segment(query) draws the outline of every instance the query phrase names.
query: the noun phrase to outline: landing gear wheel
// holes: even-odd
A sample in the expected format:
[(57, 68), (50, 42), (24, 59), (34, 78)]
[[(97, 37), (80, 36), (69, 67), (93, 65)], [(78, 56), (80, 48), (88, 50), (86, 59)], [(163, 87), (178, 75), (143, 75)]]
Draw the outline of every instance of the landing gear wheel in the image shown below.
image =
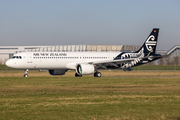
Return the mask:
[(24, 77), (28, 77), (28, 71), (30, 70), (26, 69), (25, 72)]
[(80, 74), (75, 73), (75, 77), (82, 77), (82, 75), (78, 75)]
[(94, 77), (101, 77), (101, 73), (99, 72), (95, 72), (94, 75)]
[(24, 74), (24, 77), (28, 77), (28, 75), (26, 74)]

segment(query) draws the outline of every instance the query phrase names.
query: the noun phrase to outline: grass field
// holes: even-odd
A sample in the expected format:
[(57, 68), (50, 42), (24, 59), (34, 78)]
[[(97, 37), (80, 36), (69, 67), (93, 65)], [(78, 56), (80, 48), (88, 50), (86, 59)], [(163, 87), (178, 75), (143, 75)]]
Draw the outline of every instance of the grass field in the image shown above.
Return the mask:
[(46, 72), (29, 71), (29, 78), (22, 77), (25, 71), (0, 71), (0, 119), (5, 120), (35, 119), (38, 120), (46, 119), (63, 120), (102, 120), (106, 119), (111, 120), (168, 120), (166, 119), (175, 120), (180, 120), (180, 71), (133, 71), (129, 72), (117, 71), (101, 71), (103, 76), (100, 78), (95, 78), (91, 76), (84, 76), (81, 78), (75, 78), (73, 71), (69, 72), (64, 76), (51, 76)]

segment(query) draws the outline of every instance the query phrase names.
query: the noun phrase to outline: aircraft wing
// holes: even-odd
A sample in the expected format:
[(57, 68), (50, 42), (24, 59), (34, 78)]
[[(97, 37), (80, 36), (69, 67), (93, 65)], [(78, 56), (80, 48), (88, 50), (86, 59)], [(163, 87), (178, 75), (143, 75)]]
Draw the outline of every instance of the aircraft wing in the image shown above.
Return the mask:
[(110, 60), (108, 60), (101, 62), (103, 61), (97, 61), (93, 62), (94, 65), (100, 68), (108, 69), (107, 68), (107, 66), (118, 68), (120, 68), (120, 66), (119, 65), (123, 63), (123, 64), (130, 63), (130, 62), (136, 60), (134, 59), (121, 59), (117, 60), (112, 60), (114, 61)]
[(107, 65), (109, 67), (122, 68), (122, 65), (119, 64), (123, 64), (123, 67), (126, 63), (127, 66), (125, 67), (132, 67), (139, 63), (146, 63), (150, 60), (157, 59), (157, 58), (161, 58), (163, 56), (159, 54), (154, 54), (153, 56), (149, 56), (137, 58), (124, 59), (120, 59), (116, 60), (118, 59), (111, 61), (113, 60), (102, 61), (104, 62), (100, 61), (97, 61), (93, 62), (94, 65), (101, 68), (107, 69)]

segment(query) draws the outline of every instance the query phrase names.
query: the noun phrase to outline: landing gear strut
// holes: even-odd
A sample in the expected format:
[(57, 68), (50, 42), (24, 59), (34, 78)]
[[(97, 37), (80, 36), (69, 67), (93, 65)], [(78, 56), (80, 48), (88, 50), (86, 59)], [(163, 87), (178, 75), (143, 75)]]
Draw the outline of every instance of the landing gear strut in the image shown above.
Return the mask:
[(98, 68), (94, 74), (94, 77), (101, 77), (101, 73), (99, 71), (98, 73)]
[(24, 77), (28, 77), (28, 71), (30, 70), (26, 69), (25, 72)]

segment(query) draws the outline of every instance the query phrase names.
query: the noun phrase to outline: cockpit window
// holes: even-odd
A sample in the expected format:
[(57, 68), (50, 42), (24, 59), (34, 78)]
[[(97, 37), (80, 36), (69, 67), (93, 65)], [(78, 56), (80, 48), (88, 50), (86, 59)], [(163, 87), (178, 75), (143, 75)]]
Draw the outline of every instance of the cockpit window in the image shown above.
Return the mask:
[(20, 56), (13, 56), (12, 60), (13, 59), (22, 59), (22, 57)]

